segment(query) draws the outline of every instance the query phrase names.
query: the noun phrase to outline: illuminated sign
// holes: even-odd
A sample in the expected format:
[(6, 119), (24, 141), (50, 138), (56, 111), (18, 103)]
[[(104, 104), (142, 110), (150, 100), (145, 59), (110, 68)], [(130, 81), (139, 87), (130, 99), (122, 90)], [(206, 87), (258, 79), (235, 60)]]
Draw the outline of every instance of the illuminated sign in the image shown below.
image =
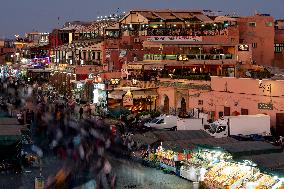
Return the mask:
[(111, 79), (110, 82), (111, 85), (118, 85), (120, 81), (120, 79)]
[(93, 92), (93, 103), (98, 103), (99, 99), (99, 90), (97, 89), (96, 88)]
[(33, 64), (34, 63), (38, 63), (49, 64), (50, 62), (50, 57), (46, 57), (44, 58), (35, 58), (31, 60)]
[(186, 56), (188, 55), (179, 55), (178, 57), (178, 61), (186, 61), (190, 59)]
[(273, 110), (273, 104), (271, 103), (258, 103), (258, 109), (271, 110)]
[(95, 84), (94, 85), (95, 90), (96, 89), (105, 90), (105, 84), (99, 83)]
[(83, 88), (83, 84), (81, 83), (77, 83), (77, 87), (76, 85), (77, 89), (82, 89)]
[(134, 69), (138, 70), (141, 70), (143, 66), (142, 65), (128, 64), (127, 67), (127, 69), (133, 70), (131, 69), (136, 70)]
[(177, 41), (182, 42), (180, 41), (191, 42), (202, 42), (202, 37), (200, 36), (149, 36), (145, 39), (147, 39), (147, 41), (161, 41), (159, 42), (164, 41)]

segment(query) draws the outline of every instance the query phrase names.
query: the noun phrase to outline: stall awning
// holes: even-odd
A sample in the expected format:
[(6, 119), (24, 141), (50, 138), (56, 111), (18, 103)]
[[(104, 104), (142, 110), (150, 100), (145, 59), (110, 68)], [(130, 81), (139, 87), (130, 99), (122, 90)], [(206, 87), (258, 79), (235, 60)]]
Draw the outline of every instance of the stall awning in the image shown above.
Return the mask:
[(110, 94), (109, 92), (108, 98), (115, 99), (122, 99), (123, 95), (127, 92), (126, 91), (116, 90), (114, 92), (113, 90)]
[(155, 91), (151, 90), (143, 90), (141, 91), (132, 91), (133, 98), (136, 99), (142, 98), (146, 98), (150, 96), (151, 97), (157, 97), (158, 95), (159, 94)]

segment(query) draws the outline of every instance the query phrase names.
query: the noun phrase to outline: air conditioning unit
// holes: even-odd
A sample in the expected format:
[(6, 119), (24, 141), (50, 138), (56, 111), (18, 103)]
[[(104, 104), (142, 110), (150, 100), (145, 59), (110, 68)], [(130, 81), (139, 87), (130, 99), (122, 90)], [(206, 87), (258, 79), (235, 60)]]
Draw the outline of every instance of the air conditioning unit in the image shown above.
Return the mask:
[(140, 41), (140, 39), (138, 38), (134, 38), (134, 43), (139, 43)]

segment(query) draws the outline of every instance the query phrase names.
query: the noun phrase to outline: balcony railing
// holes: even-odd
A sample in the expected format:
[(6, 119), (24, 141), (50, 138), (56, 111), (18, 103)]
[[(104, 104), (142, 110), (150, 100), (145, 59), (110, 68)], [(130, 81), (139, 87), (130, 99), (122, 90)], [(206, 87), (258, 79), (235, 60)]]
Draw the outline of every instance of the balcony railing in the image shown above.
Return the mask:
[(144, 57), (144, 61), (153, 61), (170, 60), (184, 61), (197, 60), (218, 60), (233, 59), (235, 55), (231, 54), (188, 54), (172, 55), (154, 54), (145, 54)]
[(204, 30), (202, 29), (198, 30), (194, 30), (186, 28), (176, 29), (162, 28), (158, 28), (160, 29), (147, 29), (147, 36), (209, 36), (224, 35), (228, 35), (228, 28), (218, 29), (210, 29)]
[[(180, 79), (195, 80), (201, 80), (210, 81), (211, 79), (210, 75), (206, 74), (192, 74), (190, 75), (174, 75), (173, 74), (172, 79)], [(168, 78), (167, 76), (166, 78)]]

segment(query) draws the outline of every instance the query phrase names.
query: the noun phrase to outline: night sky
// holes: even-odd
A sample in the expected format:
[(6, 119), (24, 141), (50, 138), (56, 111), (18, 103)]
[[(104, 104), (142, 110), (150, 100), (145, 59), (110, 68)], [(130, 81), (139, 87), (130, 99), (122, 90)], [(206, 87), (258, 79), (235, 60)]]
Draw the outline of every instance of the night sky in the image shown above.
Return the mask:
[(157, 9), (161, 8), (182, 9), (196, 9), (200, 10), (207, 9), (223, 11), (225, 13), (236, 13), (242, 15), (252, 15), (256, 10), (261, 13), (268, 13), (277, 18), (284, 18), (284, 13), (283, 9), (284, 5), (284, 0), (99, 0), (29, 0), (1, 0), (0, 11), (0, 38), (10, 38), (16, 34), (22, 34), (31, 31), (49, 32), (54, 28), (58, 27), (58, 16), (59, 18), (59, 25), (62, 26), (67, 21), (81, 20), (82, 21), (90, 21), (94, 20), (99, 16), (109, 15), (111, 13), (116, 13), (118, 9), (120, 12), (127, 11), (134, 8), (144, 8)]

